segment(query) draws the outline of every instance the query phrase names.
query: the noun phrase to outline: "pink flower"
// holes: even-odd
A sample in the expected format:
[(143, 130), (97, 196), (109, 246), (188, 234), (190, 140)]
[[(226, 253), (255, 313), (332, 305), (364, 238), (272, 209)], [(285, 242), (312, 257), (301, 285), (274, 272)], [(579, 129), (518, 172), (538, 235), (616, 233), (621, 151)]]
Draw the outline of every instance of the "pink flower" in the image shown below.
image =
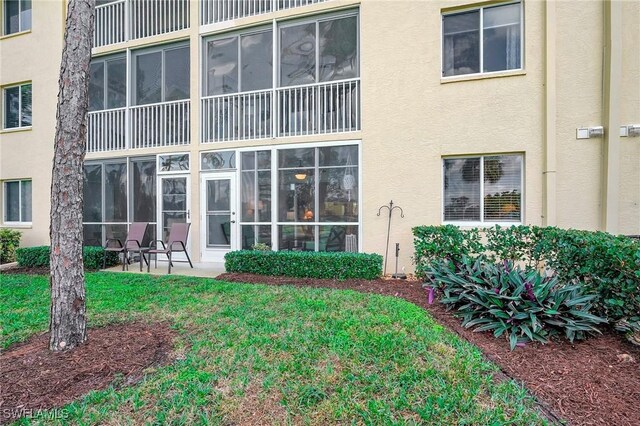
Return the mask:
[(434, 298), (434, 288), (432, 287), (428, 287), (427, 292), (428, 290), (428, 304), (433, 304)]

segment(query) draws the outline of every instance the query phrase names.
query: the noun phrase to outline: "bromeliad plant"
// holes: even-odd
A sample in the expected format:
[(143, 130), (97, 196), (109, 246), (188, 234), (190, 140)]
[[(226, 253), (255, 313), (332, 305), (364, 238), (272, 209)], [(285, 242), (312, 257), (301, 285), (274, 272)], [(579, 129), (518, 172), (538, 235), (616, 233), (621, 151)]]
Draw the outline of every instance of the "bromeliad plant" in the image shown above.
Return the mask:
[(597, 325), (608, 321), (590, 313), (596, 294), (585, 294), (580, 285), (560, 285), (556, 276), (550, 277), (539, 273), (535, 270), (523, 270), (508, 261), (496, 264), (488, 262), (483, 256), (474, 259), (464, 256), (460, 262), (445, 261), (433, 262), (426, 275), (433, 285), (439, 288), (445, 295), (439, 300), (451, 309), (455, 307), (466, 328), (475, 327), (475, 331), (492, 331), (496, 337), (504, 336), (508, 339), (511, 349), (531, 341), (546, 343), (550, 337), (563, 333), (569, 340), (584, 339), (587, 334), (598, 333)]

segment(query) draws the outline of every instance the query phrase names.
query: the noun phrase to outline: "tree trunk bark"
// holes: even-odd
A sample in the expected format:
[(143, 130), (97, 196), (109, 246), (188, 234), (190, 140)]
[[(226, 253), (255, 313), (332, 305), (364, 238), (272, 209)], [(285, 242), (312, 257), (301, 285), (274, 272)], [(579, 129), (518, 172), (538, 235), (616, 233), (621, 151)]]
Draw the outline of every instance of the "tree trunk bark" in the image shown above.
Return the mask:
[(83, 164), (85, 153), (85, 144), (88, 101), (89, 72), (94, 26), (95, 0), (69, 0), (67, 13), (65, 38), (60, 71), (57, 116), (51, 190), (50, 234), (51, 242), (50, 269), (51, 300), (50, 321), (50, 350), (55, 351), (69, 350), (86, 341), (86, 314), (84, 273), (82, 252), (83, 236), (82, 220), (83, 208)]

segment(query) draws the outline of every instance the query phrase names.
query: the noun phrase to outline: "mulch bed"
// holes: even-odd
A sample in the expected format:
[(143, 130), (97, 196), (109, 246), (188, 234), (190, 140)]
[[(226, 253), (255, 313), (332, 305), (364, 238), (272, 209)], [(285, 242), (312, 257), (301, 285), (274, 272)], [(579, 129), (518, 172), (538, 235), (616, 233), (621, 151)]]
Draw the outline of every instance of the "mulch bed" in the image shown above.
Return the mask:
[(49, 275), (50, 271), (49, 267), (26, 267), (16, 266), (14, 267), (0, 271), (0, 274), (15, 274), (36, 275)]
[(147, 367), (166, 364), (171, 360), (172, 343), (176, 333), (165, 323), (150, 324), (136, 323), (125, 323), (94, 329), (88, 329), (88, 342), (68, 352), (54, 353), (48, 350), (49, 333), (36, 336), (26, 342), (18, 344), (0, 354), (0, 424), (25, 415), (33, 415), (40, 410), (53, 408), (62, 406), (93, 390), (104, 389), (112, 383), (117, 375), (123, 375), (121, 385), (130, 385), (141, 379), (143, 372)]
[(611, 330), (604, 331), (602, 335), (572, 344), (565, 340), (554, 341), (545, 345), (533, 344), (511, 351), (505, 339), (495, 339), (491, 333), (475, 333), (461, 326), (461, 321), (445, 310), (444, 306), (438, 303), (428, 304), (426, 293), (420, 282), (399, 280), (332, 280), (304, 279), (228, 273), (220, 275), (217, 279), (233, 282), (324, 288), (350, 289), (367, 293), (383, 294), (402, 298), (424, 308), (441, 323), (481, 349), (486, 357), (498, 365), (506, 375), (522, 382), (540, 403), (542, 410), (552, 422), (560, 418), (576, 425), (614, 425), (635, 426), (640, 424), (640, 350)]

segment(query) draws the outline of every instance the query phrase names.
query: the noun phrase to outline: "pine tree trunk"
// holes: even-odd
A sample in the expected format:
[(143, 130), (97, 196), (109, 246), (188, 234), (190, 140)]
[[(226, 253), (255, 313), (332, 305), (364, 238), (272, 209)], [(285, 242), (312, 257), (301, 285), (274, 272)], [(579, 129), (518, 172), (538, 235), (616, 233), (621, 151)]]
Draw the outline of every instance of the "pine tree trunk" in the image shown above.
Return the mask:
[(86, 341), (86, 314), (84, 273), (82, 253), (83, 233), (82, 225), (83, 165), (85, 153), (86, 122), (87, 118), (89, 73), (94, 26), (95, 0), (69, 0), (65, 36), (60, 72), (55, 141), (51, 191), (50, 235), (51, 239), (50, 275), (51, 293), (50, 328), (50, 350), (55, 351), (69, 350)]

